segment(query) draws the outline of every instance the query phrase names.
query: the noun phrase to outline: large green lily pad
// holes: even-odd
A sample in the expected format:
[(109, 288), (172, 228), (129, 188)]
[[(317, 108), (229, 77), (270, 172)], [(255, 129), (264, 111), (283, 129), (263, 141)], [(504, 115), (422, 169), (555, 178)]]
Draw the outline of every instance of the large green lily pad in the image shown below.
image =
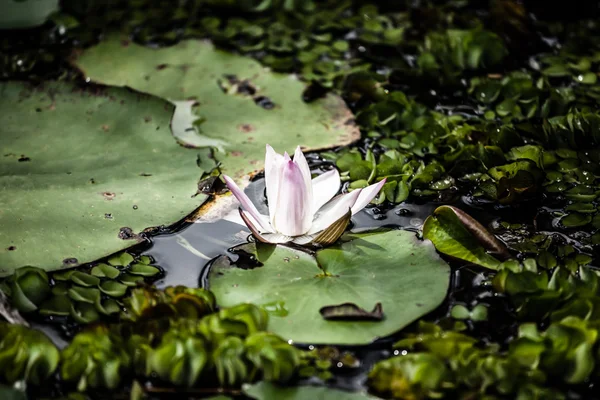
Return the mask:
[(353, 122), (353, 116), (341, 98), (333, 94), (309, 104), (301, 100), (305, 85), (294, 76), (273, 73), (253, 59), (216, 50), (210, 42), (199, 40), (186, 40), (172, 47), (158, 48), (143, 47), (119, 36), (111, 36), (96, 46), (84, 51), (75, 58), (74, 63), (93, 81), (114, 85), (124, 85), (177, 102), (178, 106), (185, 107), (183, 100), (195, 100), (198, 104), (194, 111), (200, 120), (190, 129), (197, 131), (191, 135), (189, 129), (185, 135), (177, 135), (189, 144), (214, 146), (224, 151), (219, 157), (224, 172), (238, 180), (244, 176), (262, 168), (265, 154), (265, 144), (271, 144), (278, 152), (293, 151), (298, 144), (305, 149), (317, 149), (347, 144), (359, 138), (359, 130)]
[(207, 198), (202, 195), (194, 197), (202, 171), (197, 164), (197, 150), (181, 147), (173, 138), (169, 127), (175, 108), (167, 101), (128, 89), (93, 86), (83, 88), (67, 83), (50, 83), (34, 88), (24, 83), (6, 82), (0, 84), (0, 124), (2, 143), (0, 164), (0, 276), (8, 275), (18, 267), (30, 265), (52, 270), (94, 260), (136, 244), (135, 235), (146, 228), (175, 223), (197, 208)]
[(379, 399), (365, 393), (344, 391), (321, 386), (309, 386), (283, 387), (267, 382), (259, 382), (252, 385), (244, 385), (243, 390), (244, 394), (256, 400), (270, 400), (274, 399), (281, 400), (374, 400)]
[[(445, 298), (449, 283), (450, 268), (437, 254), (432, 244), (418, 240), (414, 233), (398, 230), (381, 233), (348, 235), (341, 244), (318, 251), (315, 257), (305, 252), (279, 246), (250, 252), (264, 265), (249, 269), (237, 268), (226, 255), (216, 259), (209, 274), (210, 289), (214, 292), (220, 305), (226, 307), (245, 302), (264, 306), (271, 314), (269, 329), (286, 339), (301, 343), (363, 345), (395, 332), (436, 308)], [(349, 302), (368, 312), (374, 309), (377, 303), (381, 303), (384, 319), (379, 321), (367, 321), (325, 320), (320, 313), (322, 307), (339, 305)], [(243, 245), (247, 248), (255, 245)]]

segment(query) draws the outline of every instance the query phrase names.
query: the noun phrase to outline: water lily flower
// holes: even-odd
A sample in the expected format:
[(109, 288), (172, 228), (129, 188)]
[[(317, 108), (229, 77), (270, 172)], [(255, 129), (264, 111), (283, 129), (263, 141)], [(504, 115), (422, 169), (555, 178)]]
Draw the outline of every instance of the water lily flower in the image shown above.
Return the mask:
[(248, 197), (228, 175), (223, 176), (228, 187), (241, 204), (240, 215), (257, 240), (267, 243), (294, 243), (300, 245), (312, 244), (327, 245), (336, 241), (346, 229), (351, 217), (366, 206), (377, 195), (384, 184), (384, 179), (375, 184), (337, 196), (341, 183), (339, 172), (335, 168), (312, 179), (310, 169), (300, 147), (296, 148), (293, 161), (286, 152), (282, 155), (275, 152), (271, 146), (267, 145), (265, 161), (265, 181), (269, 215), (262, 215)]

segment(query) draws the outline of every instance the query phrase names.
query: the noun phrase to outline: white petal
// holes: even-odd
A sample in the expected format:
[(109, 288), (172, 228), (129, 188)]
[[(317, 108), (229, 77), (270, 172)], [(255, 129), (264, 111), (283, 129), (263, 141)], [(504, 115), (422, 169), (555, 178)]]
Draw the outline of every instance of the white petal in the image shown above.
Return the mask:
[(375, 198), (387, 180), (385, 178), (377, 183), (366, 187), (362, 189), (360, 195), (357, 200), (355, 204), (351, 207), (352, 215), (356, 214), (357, 212), (361, 210), (369, 204), (373, 198)]
[(309, 199), (311, 199), (310, 205), (309, 216), (308, 218), (311, 222), (317, 209), (314, 210), (312, 200), (313, 196), (313, 192), (311, 174), (310, 168), (302, 151), (301, 150), (300, 146), (297, 146), (294, 156), (293, 161), (299, 168), (301, 172), (304, 179), (304, 183), (308, 193)]
[(300, 169), (305, 180), (307, 186), (310, 186), (311, 182), (311, 175), (310, 168), (302, 151), (301, 150), (300, 146), (298, 146), (295, 151), (293, 162), (297, 164)]
[(304, 182), (301, 170), (297, 164), (290, 160), (284, 165), (282, 174), (280, 178), (278, 201), (274, 217), (273, 228), (278, 232), (288, 236), (298, 236), (307, 232), (311, 224), (311, 216), (312, 200), (309, 196), (308, 190)]
[(348, 212), (356, 202), (360, 194), (361, 190), (355, 190), (349, 193), (337, 196), (319, 210), (308, 233), (309, 235), (320, 232), (338, 220)]
[(261, 235), (265, 242), (266, 241), (270, 243), (276, 244), (281, 243), (288, 243), (294, 240), (291, 236), (287, 236), (280, 233), (265, 233)]
[(237, 185), (229, 176), (223, 174), (223, 176), (228, 187), (233, 194), (238, 200), (241, 204), (242, 208), (248, 212), (254, 219), (258, 226), (261, 231), (272, 231), (269, 223), (266, 217), (260, 214), (254, 205), (248, 197)]
[(277, 199), (279, 191), (279, 185), (281, 168), (284, 162), (284, 157), (274, 151), (274, 149), (268, 144), (266, 145), (265, 166), (265, 181), (270, 220), (271, 224), (273, 224), (274, 213), (277, 203)]
[(341, 183), (340, 176), (338, 170), (334, 168), (312, 179), (313, 201), (313, 210), (317, 211), (325, 204), (335, 196), (339, 190)]
[(317, 235), (318, 234), (314, 234), (312, 235), (304, 235), (293, 238), (293, 243), (300, 245), (305, 245), (310, 243)]

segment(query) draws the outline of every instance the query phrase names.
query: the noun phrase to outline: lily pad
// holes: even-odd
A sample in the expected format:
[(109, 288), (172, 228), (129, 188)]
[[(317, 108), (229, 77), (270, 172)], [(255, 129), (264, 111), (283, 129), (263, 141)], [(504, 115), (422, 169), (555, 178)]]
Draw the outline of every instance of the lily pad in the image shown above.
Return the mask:
[(169, 126), (175, 108), (166, 101), (128, 89), (93, 86), (80, 87), (66, 82), (47, 83), (37, 87), (15, 82), (0, 83), (0, 124), (2, 128), (2, 156), (0, 160), (0, 202), (3, 206), (0, 218), (0, 276), (8, 275), (20, 266), (31, 265), (50, 270), (71, 267), (103, 257), (136, 244), (137, 233), (147, 228), (175, 223), (196, 209), (207, 198), (202, 195), (194, 197), (202, 171), (197, 166), (197, 150), (184, 148), (173, 140)]
[(379, 399), (365, 393), (344, 391), (321, 386), (308, 386), (286, 387), (278, 386), (272, 383), (266, 382), (260, 382), (252, 385), (248, 384), (243, 386), (243, 390), (244, 394), (255, 400), (267, 400), (271, 399), (284, 400), (313, 400), (317, 399), (322, 400), (374, 400)]
[(59, 10), (59, 0), (2, 0), (0, 3), (0, 29), (20, 29), (38, 26), (43, 24), (51, 14)]
[[(449, 284), (450, 270), (446, 262), (439, 257), (431, 244), (417, 239), (414, 233), (398, 230), (381, 233), (347, 235), (341, 244), (317, 251), (315, 257), (305, 252), (279, 246), (269, 253), (259, 253), (251, 250), (254, 244), (242, 244), (257, 258), (261, 266), (243, 269), (231, 265), (231, 260), (225, 256), (215, 259), (209, 275), (209, 284), (220, 306), (227, 307), (246, 302), (268, 307), (273, 304), (281, 304), (288, 313), (270, 313), (269, 329), (285, 339), (303, 343), (323, 344), (365, 345), (377, 339), (394, 333), (435, 308), (444, 300)], [(380, 302), (386, 317), (379, 321), (340, 321), (326, 320), (320, 316), (321, 307), (350, 303), (368, 311)]]
[[(158, 48), (143, 47), (114, 34), (94, 47), (85, 50), (73, 61), (92, 80), (105, 84), (124, 85), (171, 100), (178, 105), (177, 126), (173, 133), (188, 146), (213, 146), (226, 152), (218, 156), (223, 172), (238, 180), (243, 176), (262, 169), (266, 143), (281, 151), (292, 151), (299, 143), (306, 149), (315, 149), (351, 143), (361, 136), (353, 121), (353, 116), (340, 97), (332, 94), (311, 103), (305, 103), (301, 97), (306, 85), (292, 76), (273, 73), (253, 59), (216, 50), (209, 41), (187, 40), (170, 47)], [(190, 98), (198, 103), (194, 113), (190, 112)]]

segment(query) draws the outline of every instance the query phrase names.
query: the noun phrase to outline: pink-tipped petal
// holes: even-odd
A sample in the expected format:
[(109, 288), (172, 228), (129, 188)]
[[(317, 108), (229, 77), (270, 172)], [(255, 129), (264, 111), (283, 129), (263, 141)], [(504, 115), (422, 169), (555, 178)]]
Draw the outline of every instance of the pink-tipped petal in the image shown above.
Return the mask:
[(310, 168), (302, 151), (301, 150), (300, 146), (297, 146), (294, 156), (293, 161), (299, 168), (301, 172), (304, 179), (304, 184), (308, 193), (309, 199), (311, 199), (309, 212), (310, 216), (308, 218), (311, 222), (313, 218), (316, 210), (313, 207), (312, 199), (313, 197), (313, 192), (311, 174)]
[(261, 231), (266, 232), (272, 231), (271, 227), (266, 217), (260, 214), (254, 205), (248, 197), (237, 185), (229, 176), (223, 175), (224, 178), (227, 185), (230, 190), (240, 203), (243, 209), (247, 211), (254, 219), (258, 227)]
[(280, 180), (278, 200), (277, 206), (275, 211), (273, 227), (278, 232), (288, 236), (298, 236), (307, 232), (311, 224), (312, 213), (311, 215), (312, 202), (303, 178), (302, 173), (298, 165), (290, 160), (284, 166)]
[(375, 184), (366, 187), (362, 189), (360, 195), (357, 200), (355, 204), (351, 207), (352, 215), (353, 215), (364, 208), (370, 203), (372, 199), (376, 197), (387, 180), (384, 178), (379, 182)]
[(339, 190), (341, 183), (340, 176), (338, 170), (334, 168), (312, 179), (313, 199), (313, 210), (316, 212), (324, 205), (336, 195)]
[(277, 203), (277, 199), (279, 191), (279, 186), (281, 171), (284, 161), (284, 157), (276, 152), (269, 144), (266, 145), (265, 166), (265, 181), (266, 189), (270, 220), (270, 223), (273, 224), (273, 220)]
[(293, 162), (297, 164), (300, 169), (305, 180), (307, 185), (310, 185), (311, 181), (311, 173), (310, 168), (304, 155), (299, 145), (296, 149), (294, 155)]
[(324, 206), (321, 209), (318, 213), (308, 233), (310, 235), (324, 230), (344, 216), (355, 203), (359, 197), (361, 190), (355, 190), (349, 193), (337, 196)]

